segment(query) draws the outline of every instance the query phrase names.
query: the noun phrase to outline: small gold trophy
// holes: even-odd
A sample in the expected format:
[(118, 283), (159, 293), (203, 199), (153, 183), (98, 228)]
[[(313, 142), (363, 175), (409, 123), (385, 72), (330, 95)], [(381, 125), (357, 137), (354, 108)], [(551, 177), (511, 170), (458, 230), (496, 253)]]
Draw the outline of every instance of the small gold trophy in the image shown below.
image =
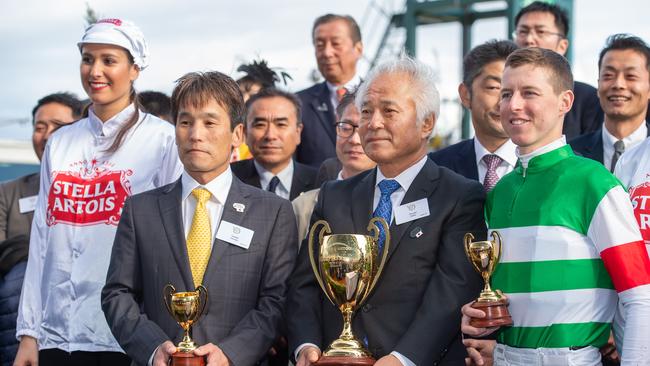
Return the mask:
[[(384, 219), (376, 217), (371, 219), (366, 230), (374, 232), (373, 236), (350, 234), (343, 234), (325, 235), (331, 233), (331, 228), (325, 220), (319, 220), (311, 227), (308, 240), (310, 260), (316, 278), (320, 286), (327, 297), (341, 312), (343, 317), (343, 327), (341, 335), (326, 349), (316, 365), (321, 366), (346, 365), (372, 365), (376, 362), (360, 341), (356, 339), (352, 332), (352, 318), (354, 313), (368, 297), (378, 280), (385, 264), (390, 243), (390, 234), (388, 225)], [(385, 235), (385, 242), (380, 261), (378, 254), (378, 244), (380, 232), (378, 225), (383, 227)], [(319, 226), (323, 226), (318, 234), (318, 242), (319, 246), (317, 262), (314, 254), (314, 236)]]
[(466, 255), (476, 271), (481, 275), (485, 283), (484, 289), (482, 290), (478, 299), (472, 303), (471, 307), (484, 311), (487, 315), (483, 318), (472, 318), (469, 325), (479, 328), (502, 326), (508, 326), (513, 324), (512, 319), (507, 309), (508, 301), (499, 290), (493, 291), (490, 286), (490, 279), (500, 259), (502, 248), (502, 240), (500, 234), (496, 231), (491, 231), (492, 240), (473, 242), (474, 236), (470, 233), (466, 233), (464, 237), (464, 246)]
[(208, 301), (208, 296), (207, 289), (201, 285), (197, 287), (196, 291), (186, 292), (176, 292), (175, 287), (168, 283), (163, 290), (163, 298), (167, 309), (171, 315), (184, 331), (184, 335), (182, 340), (177, 346), (177, 352), (171, 356), (170, 366), (205, 366), (205, 357), (195, 356), (192, 351), (198, 347), (190, 337), (190, 331), (191, 327), (200, 317), (204, 311)]

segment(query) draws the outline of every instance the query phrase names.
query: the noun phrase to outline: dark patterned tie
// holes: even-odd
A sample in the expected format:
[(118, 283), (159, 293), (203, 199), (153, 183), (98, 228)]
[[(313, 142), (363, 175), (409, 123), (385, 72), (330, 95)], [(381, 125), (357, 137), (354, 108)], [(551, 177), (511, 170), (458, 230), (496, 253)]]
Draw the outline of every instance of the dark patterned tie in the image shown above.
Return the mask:
[[(396, 180), (388, 179), (384, 179), (378, 184), (381, 194), (377, 207), (373, 213), (373, 217), (382, 217), (390, 227), (392, 217), (392, 203), (390, 197), (396, 190), (400, 188), (400, 184)], [(383, 247), (386, 237), (383, 226), (378, 226), (379, 230), (379, 245), (378, 252), (382, 253)]]
[(486, 193), (492, 190), (499, 180), (499, 178), (496, 172), (497, 167), (500, 165), (503, 159), (496, 155), (493, 154), (483, 155), (482, 161), (483, 160), (487, 166), (487, 171), (483, 183)]
[(271, 179), (267, 188), (267, 190), (271, 192), (276, 193), (277, 186), (279, 185), (280, 181), (278, 177), (277, 176), (273, 176), (273, 178)]
[(618, 160), (625, 150), (625, 145), (623, 141), (619, 140), (614, 143), (614, 152), (612, 157), (610, 171), (613, 173)]

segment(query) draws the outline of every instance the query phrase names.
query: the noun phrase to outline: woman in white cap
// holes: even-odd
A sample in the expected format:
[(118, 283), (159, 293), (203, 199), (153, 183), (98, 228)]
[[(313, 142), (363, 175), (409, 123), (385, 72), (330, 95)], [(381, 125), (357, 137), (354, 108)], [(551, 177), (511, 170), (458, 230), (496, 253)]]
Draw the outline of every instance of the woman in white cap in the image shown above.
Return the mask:
[(181, 175), (182, 167), (178, 158), (173, 125), (140, 111), (133, 83), (148, 65), (148, 50), (142, 32), (132, 23), (118, 19), (104, 19), (88, 27), (78, 46), (81, 53), (80, 75), (83, 87), (92, 102), (86, 117), (71, 125), (62, 128), (50, 137), (42, 159), (40, 190), (34, 215), (28, 261), (18, 314), (17, 333), (20, 343), (15, 365), (129, 365), (130, 361), (112, 335), (100, 306), (100, 293), (105, 281), (115, 233), (124, 201), (128, 196), (173, 182)]

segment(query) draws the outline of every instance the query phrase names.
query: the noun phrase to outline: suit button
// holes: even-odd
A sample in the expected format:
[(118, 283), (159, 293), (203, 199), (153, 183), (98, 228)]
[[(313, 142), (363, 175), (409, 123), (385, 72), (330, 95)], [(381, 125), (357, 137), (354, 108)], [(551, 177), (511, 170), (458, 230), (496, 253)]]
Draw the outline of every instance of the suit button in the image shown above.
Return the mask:
[(372, 308), (373, 307), (369, 304), (365, 304), (362, 308), (362, 311), (365, 312), (369, 312)]
[(438, 361), (434, 361), (436, 362), (433, 362), (433, 366), (437, 366), (438, 365)]

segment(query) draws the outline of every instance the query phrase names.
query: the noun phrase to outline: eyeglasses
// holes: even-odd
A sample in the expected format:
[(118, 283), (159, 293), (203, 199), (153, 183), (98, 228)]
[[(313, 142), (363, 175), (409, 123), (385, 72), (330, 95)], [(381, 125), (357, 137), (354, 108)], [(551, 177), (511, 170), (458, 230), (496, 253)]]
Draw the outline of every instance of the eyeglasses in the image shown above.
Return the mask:
[(531, 33), (535, 39), (545, 39), (551, 36), (557, 36), (564, 40), (565, 35), (561, 33), (553, 32), (541, 29), (539, 30), (523, 28), (513, 31), (512, 36), (515, 39), (523, 39), (527, 38)]
[(355, 132), (355, 131), (358, 127), (358, 126), (351, 124), (353, 123), (341, 121), (336, 123), (336, 132), (337, 136), (344, 138), (348, 138), (352, 136)]

